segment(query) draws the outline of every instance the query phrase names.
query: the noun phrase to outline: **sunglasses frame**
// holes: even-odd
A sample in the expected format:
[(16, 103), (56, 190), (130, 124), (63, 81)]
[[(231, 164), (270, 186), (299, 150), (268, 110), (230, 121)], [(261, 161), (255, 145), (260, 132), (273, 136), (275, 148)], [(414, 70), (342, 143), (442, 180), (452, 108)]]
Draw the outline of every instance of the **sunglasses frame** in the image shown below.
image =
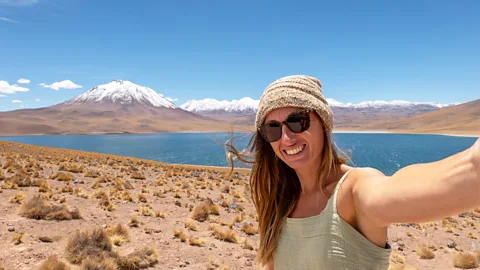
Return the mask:
[[(286, 125), (288, 129), (294, 133), (301, 133), (307, 130), (310, 126), (310, 122), (311, 118), (310, 113), (313, 110), (309, 109), (305, 109), (305, 110), (296, 111), (289, 114), (286, 118), (286, 120), (282, 121), (283, 122), (273, 120), (263, 124), (258, 128), (258, 130), (261, 135), (266, 142), (274, 142), (279, 140), (282, 136), (282, 125)], [(288, 119), (294, 114), (299, 113), (304, 111), (307, 115), (308, 125), (304, 130), (297, 132), (294, 131), (288, 123)], [(280, 137), (276, 140), (269, 141), (266, 134), (263, 133), (262, 130), (263, 127), (268, 125), (272, 122), (274, 122), (279, 124), (280, 132)]]

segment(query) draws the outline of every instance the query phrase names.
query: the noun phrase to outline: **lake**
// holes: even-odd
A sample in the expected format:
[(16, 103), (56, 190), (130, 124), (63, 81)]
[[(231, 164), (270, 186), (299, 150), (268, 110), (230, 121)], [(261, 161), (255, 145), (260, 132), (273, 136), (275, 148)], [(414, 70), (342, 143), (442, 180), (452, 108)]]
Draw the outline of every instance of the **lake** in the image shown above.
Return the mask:
[[(85, 135), (55, 135), (33, 136), (14, 136), (4, 137), (0, 136), (0, 140), (55, 147), (97, 152), (148, 159), (177, 164), (188, 164), (218, 166), (228, 166), (225, 156), (224, 148), (221, 144), (228, 139), (228, 133), (165, 133), (159, 134)], [(334, 133), (334, 137), (337, 144), (341, 149), (347, 150), (355, 166), (367, 166), (377, 168), (389, 176), (399, 169), (410, 164), (435, 161), (466, 149), (474, 143), (477, 138), (435, 135), (347, 133)], [(240, 149), (245, 146), (248, 141), (248, 136), (234, 142)]]

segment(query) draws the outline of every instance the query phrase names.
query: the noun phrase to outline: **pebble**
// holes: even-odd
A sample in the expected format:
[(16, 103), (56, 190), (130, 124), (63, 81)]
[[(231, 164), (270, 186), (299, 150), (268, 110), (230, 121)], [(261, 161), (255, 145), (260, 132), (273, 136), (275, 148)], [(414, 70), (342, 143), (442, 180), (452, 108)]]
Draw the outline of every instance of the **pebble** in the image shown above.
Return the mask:
[(453, 240), (449, 239), (448, 239), (447, 243), (447, 247), (451, 248), (455, 248), (457, 245)]

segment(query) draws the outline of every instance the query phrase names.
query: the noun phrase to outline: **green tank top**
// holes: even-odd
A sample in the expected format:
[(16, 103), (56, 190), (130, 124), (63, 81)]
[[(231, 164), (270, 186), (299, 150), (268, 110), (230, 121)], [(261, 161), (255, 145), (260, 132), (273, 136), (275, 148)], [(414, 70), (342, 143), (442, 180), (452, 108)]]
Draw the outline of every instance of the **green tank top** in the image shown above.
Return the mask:
[(374, 244), (338, 215), (336, 205), (338, 191), (340, 186), (348, 174), (350, 170), (342, 176), (335, 188), (334, 193), (329, 200), (325, 209), (318, 215), (305, 218), (287, 218), (287, 219), (281, 231), (278, 245), (274, 253), (274, 270), (290, 269), (315, 270), (364, 270), (368, 269), (381, 270), (388, 270), (391, 248), (387, 242), (385, 249)]

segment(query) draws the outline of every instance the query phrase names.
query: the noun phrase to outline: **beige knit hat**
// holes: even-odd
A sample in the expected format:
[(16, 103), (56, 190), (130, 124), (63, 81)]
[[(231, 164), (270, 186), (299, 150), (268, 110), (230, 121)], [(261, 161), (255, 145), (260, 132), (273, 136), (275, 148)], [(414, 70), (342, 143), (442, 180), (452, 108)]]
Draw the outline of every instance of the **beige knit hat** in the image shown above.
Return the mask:
[(333, 113), (322, 93), (322, 85), (320, 81), (313, 77), (302, 75), (293, 75), (291, 76), (283, 77), (271, 83), (265, 90), (260, 100), (256, 117), (255, 125), (258, 130), (262, 124), (269, 112), (282, 107), (297, 107), (311, 109), (315, 110), (323, 122), (327, 130), (332, 131), (333, 127)]

